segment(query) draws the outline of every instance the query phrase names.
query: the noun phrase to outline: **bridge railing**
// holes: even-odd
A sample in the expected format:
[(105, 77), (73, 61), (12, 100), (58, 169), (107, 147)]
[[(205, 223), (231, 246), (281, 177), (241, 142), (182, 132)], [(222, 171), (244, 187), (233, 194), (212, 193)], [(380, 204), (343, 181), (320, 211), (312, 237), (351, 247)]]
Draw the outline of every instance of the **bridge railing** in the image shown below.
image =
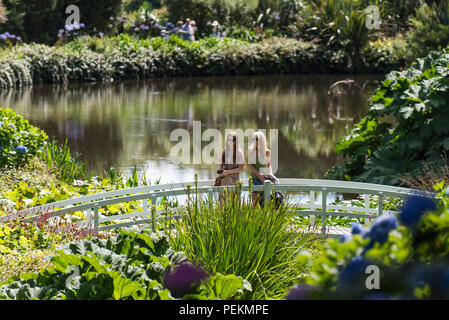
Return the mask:
[[(214, 187), (214, 180), (157, 185), (118, 190), (59, 201), (51, 204), (30, 209), (24, 212), (17, 212), (8, 216), (0, 217), (0, 223), (21, 218), (28, 222), (34, 222), (65, 215), (80, 211), (86, 212), (87, 221), (79, 224), (96, 232), (104, 230), (143, 224), (150, 224), (154, 227), (161, 214), (170, 211), (174, 213), (181, 211), (183, 207), (163, 209), (157, 209), (158, 199), (185, 196), (190, 185), (192, 195), (196, 193), (206, 195), (212, 200), (216, 199), (215, 193), (222, 192), (227, 188), (229, 192), (235, 190), (236, 186)], [(410, 195), (417, 194), (415, 190), (397, 187), (363, 183), (327, 180), (305, 179), (280, 179), (278, 185), (265, 181), (264, 185), (252, 186), (251, 191), (263, 192), (265, 204), (269, 203), (271, 192), (280, 191), (286, 193), (307, 193), (309, 202), (296, 204), (291, 207), (298, 215), (306, 215), (322, 218), (322, 234), (327, 232), (326, 217), (339, 216), (357, 218), (375, 218), (384, 212), (383, 203), (385, 197), (404, 198)], [(133, 202), (131, 201), (141, 201), (141, 211), (111, 216), (101, 216), (99, 209), (108, 205)], [(334, 193), (350, 194), (364, 198), (364, 207), (339, 204), (329, 204), (329, 196)], [(370, 206), (370, 196), (376, 196), (378, 205), (374, 208)], [(242, 185), (241, 192), (249, 192), (249, 185)], [(113, 221), (120, 222), (113, 224), (105, 224)], [(319, 195), (319, 200), (315, 201), (315, 195)], [(391, 210), (390, 214), (398, 214)]]

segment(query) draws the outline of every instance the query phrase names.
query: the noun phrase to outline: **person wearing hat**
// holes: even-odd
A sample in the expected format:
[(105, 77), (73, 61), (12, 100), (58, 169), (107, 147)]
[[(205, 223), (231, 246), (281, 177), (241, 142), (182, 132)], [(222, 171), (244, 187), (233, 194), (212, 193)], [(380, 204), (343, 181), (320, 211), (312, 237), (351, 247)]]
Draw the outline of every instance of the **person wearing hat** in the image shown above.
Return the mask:
[(191, 36), (191, 41), (195, 41), (195, 34), (197, 30), (196, 22), (193, 19), (191, 22), (192, 31)]
[(169, 36), (168, 32), (164, 29), (162, 30), (161, 31), (161, 37), (165, 39), (168, 39), (169, 37)]
[(220, 26), (217, 20), (215, 20), (211, 25), (213, 31), (212, 36), (213, 37), (218, 37), (222, 36), (220, 34), (219, 28)]

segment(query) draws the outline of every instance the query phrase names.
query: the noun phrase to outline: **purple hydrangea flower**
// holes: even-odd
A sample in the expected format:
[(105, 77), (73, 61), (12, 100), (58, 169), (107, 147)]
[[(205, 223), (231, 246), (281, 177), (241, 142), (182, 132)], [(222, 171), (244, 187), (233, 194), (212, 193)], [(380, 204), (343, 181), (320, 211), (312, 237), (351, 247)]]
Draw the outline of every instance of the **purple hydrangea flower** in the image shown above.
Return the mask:
[(317, 291), (317, 287), (311, 286), (306, 284), (303, 284), (299, 285), (290, 291), (286, 297), (286, 300), (307, 300), (310, 293), (316, 291)]
[(408, 227), (415, 227), (418, 223), (420, 219), (424, 214), (425, 212), (435, 210), (436, 208), (436, 204), (435, 200), (427, 197), (419, 196), (410, 196), (407, 200), (401, 211), (399, 218), (402, 224)]
[(175, 296), (180, 297), (193, 292), (199, 286), (201, 282), (207, 278), (207, 274), (201, 269), (197, 267), (190, 263), (183, 263), (172, 271), (165, 274), (163, 282), (164, 286)]
[(383, 293), (374, 293), (365, 297), (363, 300), (391, 300), (390, 296), (387, 295)]

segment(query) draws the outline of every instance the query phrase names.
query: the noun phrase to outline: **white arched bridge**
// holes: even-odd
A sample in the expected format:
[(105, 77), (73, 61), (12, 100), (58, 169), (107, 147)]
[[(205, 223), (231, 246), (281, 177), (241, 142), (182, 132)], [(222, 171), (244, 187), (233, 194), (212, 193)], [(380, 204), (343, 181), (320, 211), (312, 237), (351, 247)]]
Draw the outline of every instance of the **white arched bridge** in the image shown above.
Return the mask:
[[(214, 180), (209, 181), (187, 182), (168, 184), (162, 184), (131, 188), (89, 195), (60, 201), (14, 213), (0, 217), (0, 223), (22, 218), (29, 223), (56, 217), (61, 217), (75, 212), (82, 211), (87, 215), (87, 221), (77, 223), (95, 232), (135, 225), (144, 225), (148, 224), (154, 229), (157, 221), (168, 211), (174, 214), (182, 209), (182, 204), (171, 208), (157, 209), (162, 199), (173, 199), (186, 198), (187, 192), (190, 185), (192, 193), (197, 192), (211, 199), (217, 199), (217, 193), (226, 189), (231, 192), (236, 187), (214, 187)], [(398, 187), (364, 183), (313, 179), (280, 179), (277, 185), (265, 180), (264, 185), (252, 186), (250, 191), (259, 191), (264, 193), (265, 204), (269, 201), (272, 191), (279, 191), (285, 194), (289, 198), (288, 202), (297, 215), (310, 216), (316, 219), (322, 219), (322, 226), (321, 230), (322, 234), (335, 235), (345, 233), (348, 229), (328, 226), (326, 218), (338, 216), (354, 218), (375, 219), (386, 211), (384, 207), (384, 197), (403, 199), (408, 196), (417, 194), (416, 190)], [(139, 201), (141, 209), (131, 213), (108, 216), (101, 215), (99, 208), (109, 205), (132, 202)], [(347, 194), (363, 200), (356, 206), (348, 202), (335, 202), (335, 194)], [(241, 188), (242, 192), (248, 192), (249, 186), (245, 183)], [(389, 214), (399, 214), (395, 211), (388, 211)]]

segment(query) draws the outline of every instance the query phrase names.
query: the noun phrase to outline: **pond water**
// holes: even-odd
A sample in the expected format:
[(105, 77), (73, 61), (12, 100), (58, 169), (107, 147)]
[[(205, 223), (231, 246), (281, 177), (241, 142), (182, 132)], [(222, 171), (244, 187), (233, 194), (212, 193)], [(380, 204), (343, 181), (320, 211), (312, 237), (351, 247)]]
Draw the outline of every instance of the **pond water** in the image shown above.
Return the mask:
[[(67, 139), (72, 150), (81, 153), (88, 169), (100, 172), (111, 167), (129, 172), (136, 166), (139, 173), (145, 172), (146, 177), (153, 182), (160, 178), (162, 182), (191, 181), (197, 172), (200, 179), (215, 179), (217, 166), (202, 164), (175, 164), (170, 158), (170, 151), (177, 143), (170, 140), (170, 133), (177, 128), (185, 129), (192, 133), (194, 121), (201, 121), (201, 129), (215, 128), (224, 133), (225, 129), (256, 129), (278, 129), (278, 169), (275, 176), (286, 178), (323, 178), (327, 170), (344, 159), (333, 152), (333, 148), (338, 140), (350, 132), (354, 125), (365, 115), (369, 108), (367, 100), (384, 76), (374, 75), (350, 76), (355, 82), (351, 89), (344, 85), (332, 95), (328, 94), (331, 84), (349, 77), (334, 75), (297, 75), (291, 76), (272, 76), (162, 79), (104, 84), (81, 84), (65, 86), (43, 85), (0, 92), (0, 105), (11, 108), (61, 142)], [(248, 171), (242, 177), (248, 177)]]

